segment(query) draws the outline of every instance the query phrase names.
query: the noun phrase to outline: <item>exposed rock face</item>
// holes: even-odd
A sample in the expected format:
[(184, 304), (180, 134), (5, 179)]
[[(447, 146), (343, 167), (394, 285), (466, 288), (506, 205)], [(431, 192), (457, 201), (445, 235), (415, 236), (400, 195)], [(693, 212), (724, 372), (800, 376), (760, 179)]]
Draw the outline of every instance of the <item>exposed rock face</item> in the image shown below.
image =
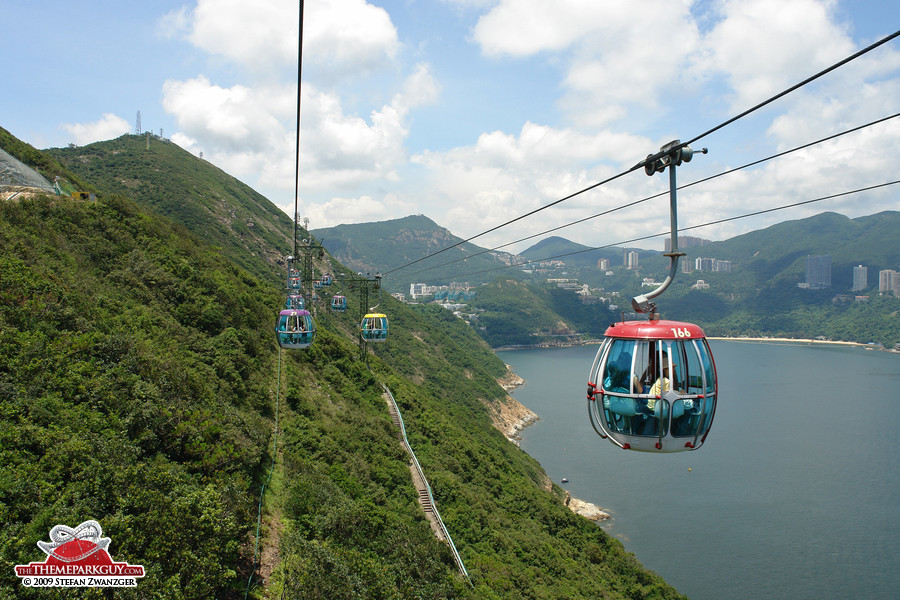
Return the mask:
[[(522, 429), (539, 420), (538, 415), (508, 395), (505, 400), (500, 401), (487, 405), (490, 411), (493, 426), (502, 432), (512, 443), (518, 443), (518, 436)], [(511, 368), (507, 364), (507, 374), (498, 380), (499, 385), (508, 392), (525, 383), (524, 379), (512, 372)]]
[(571, 497), (567, 491), (566, 500), (566, 505), (575, 513), (595, 522), (598, 521), (609, 519), (610, 515), (599, 507), (593, 504)]
[(506, 365), (507, 371), (506, 375), (498, 379), (498, 383), (505, 391), (509, 392), (524, 384), (525, 380), (513, 372), (510, 365)]
[(522, 429), (539, 420), (538, 415), (511, 397), (508, 396), (504, 401), (495, 402), (489, 406), (491, 414), (492, 424), (506, 436), (511, 441), (518, 444), (518, 436)]

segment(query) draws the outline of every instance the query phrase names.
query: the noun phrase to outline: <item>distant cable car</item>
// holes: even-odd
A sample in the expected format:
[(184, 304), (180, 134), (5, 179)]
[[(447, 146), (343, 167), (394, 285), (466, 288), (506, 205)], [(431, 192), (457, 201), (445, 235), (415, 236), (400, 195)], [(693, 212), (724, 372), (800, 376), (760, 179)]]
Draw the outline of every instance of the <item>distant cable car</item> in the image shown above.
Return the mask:
[(376, 343), (385, 342), (388, 332), (388, 320), (385, 314), (378, 313), (368, 313), (364, 315), (359, 327), (360, 334), (364, 341)]
[(330, 274), (323, 274), (321, 280), (323, 286), (331, 286), (332, 282), (332, 275)]
[(298, 290), (302, 289), (302, 282), (300, 276), (290, 276), (288, 282), (288, 286), (290, 290)]
[(282, 348), (289, 349), (304, 349), (310, 347), (314, 340), (316, 333), (315, 323), (311, 315), (307, 310), (293, 309), (285, 309), (280, 312), (276, 325), (277, 341)]
[(336, 312), (342, 312), (346, 311), (347, 307), (347, 300), (345, 296), (341, 295), (336, 295), (332, 297), (331, 305), (331, 309)]
[(632, 321), (616, 323), (608, 328), (591, 368), (588, 386), (588, 409), (592, 425), (597, 433), (624, 449), (654, 452), (673, 452), (697, 449), (703, 444), (710, 429), (716, 409), (717, 383), (715, 365), (704, 334), (699, 326), (683, 322), (652, 319), (648, 321)]
[(313, 283), (315, 289), (320, 289), (323, 287), (323, 283), (322, 280), (315, 280)]
[(305, 300), (303, 295), (297, 294), (290, 294), (286, 299), (284, 304), (284, 308), (289, 309), (293, 309), (300, 310), (305, 309)]

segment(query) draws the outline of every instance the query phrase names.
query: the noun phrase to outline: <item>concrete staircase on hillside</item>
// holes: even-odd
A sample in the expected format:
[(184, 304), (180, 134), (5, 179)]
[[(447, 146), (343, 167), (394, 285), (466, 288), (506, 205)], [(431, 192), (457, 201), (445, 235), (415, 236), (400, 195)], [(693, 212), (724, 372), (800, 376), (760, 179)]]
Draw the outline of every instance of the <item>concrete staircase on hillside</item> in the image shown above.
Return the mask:
[(420, 464), (408, 442), (403, 421), (394, 397), (387, 386), (382, 384), (384, 391), (383, 396), (388, 406), (390, 417), (397, 430), (399, 438), (410, 457), (410, 468), (413, 482), (417, 490), (418, 501), (436, 536), (440, 540), (448, 544), (460, 573), (471, 585), (471, 581), (462, 560), (436, 507), (432, 493)]

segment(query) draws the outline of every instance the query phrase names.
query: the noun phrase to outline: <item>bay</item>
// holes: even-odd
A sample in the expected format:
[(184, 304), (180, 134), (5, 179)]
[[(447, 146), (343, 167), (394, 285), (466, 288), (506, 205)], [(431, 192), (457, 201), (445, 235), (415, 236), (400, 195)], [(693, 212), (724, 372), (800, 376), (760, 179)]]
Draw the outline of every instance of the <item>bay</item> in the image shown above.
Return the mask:
[(694, 600), (781, 598), (805, 599), (894, 598), (900, 586), (900, 437), (900, 355), (832, 345), (796, 345), (710, 340), (719, 378), (720, 400), (708, 440), (699, 450), (662, 455), (622, 450), (595, 434), (589, 423), (586, 400), (587, 375), (597, 346), (503, 351), (498, 354), (527, 383), (512, 394), (542, 419), (523, 431), (520, 447), (540, 462), (550, 477), (580, 499), (597, 504), (613, 516), (601, 525), (645, 565)]

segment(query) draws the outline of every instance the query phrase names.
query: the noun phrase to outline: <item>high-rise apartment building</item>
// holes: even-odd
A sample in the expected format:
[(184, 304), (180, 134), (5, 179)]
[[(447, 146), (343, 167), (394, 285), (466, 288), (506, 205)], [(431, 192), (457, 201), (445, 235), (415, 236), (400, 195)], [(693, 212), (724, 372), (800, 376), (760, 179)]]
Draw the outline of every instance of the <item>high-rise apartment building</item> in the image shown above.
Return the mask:
[(823, 289), (831, 287), (831, 255), (822, 255), (820, 256), (809, 256), (807, 259), (807, 285), (809, 289)]
[(627, 269), (637, 269), (639, 265), (639, 257), (637, 251), (629, 251), (627, 257)]
[(709, 258), (698, 257), (695, 261), (695, 270), (703, 272), (711, 272), (714, 267), (715, 259)]
[(860, 265), (853, 268), (853, 282), (852, 291), (859, 291), (864, 290), (868, 287), (867, 278), (867, 267)]
[[(679, 236), (677, 238), (679, 249), (682, 250), (687, 248), (705, 245), (711, 243), (711, 241), (697, 237), (689, 236)], [(665, 252), (671, 252), (671, 238), (665, 238)]]
[(896, 296), (900, 296), (900, 272), (889, 270), (881, 270), (879, 273), (879, 292), (886, 293), (892, 293)]

